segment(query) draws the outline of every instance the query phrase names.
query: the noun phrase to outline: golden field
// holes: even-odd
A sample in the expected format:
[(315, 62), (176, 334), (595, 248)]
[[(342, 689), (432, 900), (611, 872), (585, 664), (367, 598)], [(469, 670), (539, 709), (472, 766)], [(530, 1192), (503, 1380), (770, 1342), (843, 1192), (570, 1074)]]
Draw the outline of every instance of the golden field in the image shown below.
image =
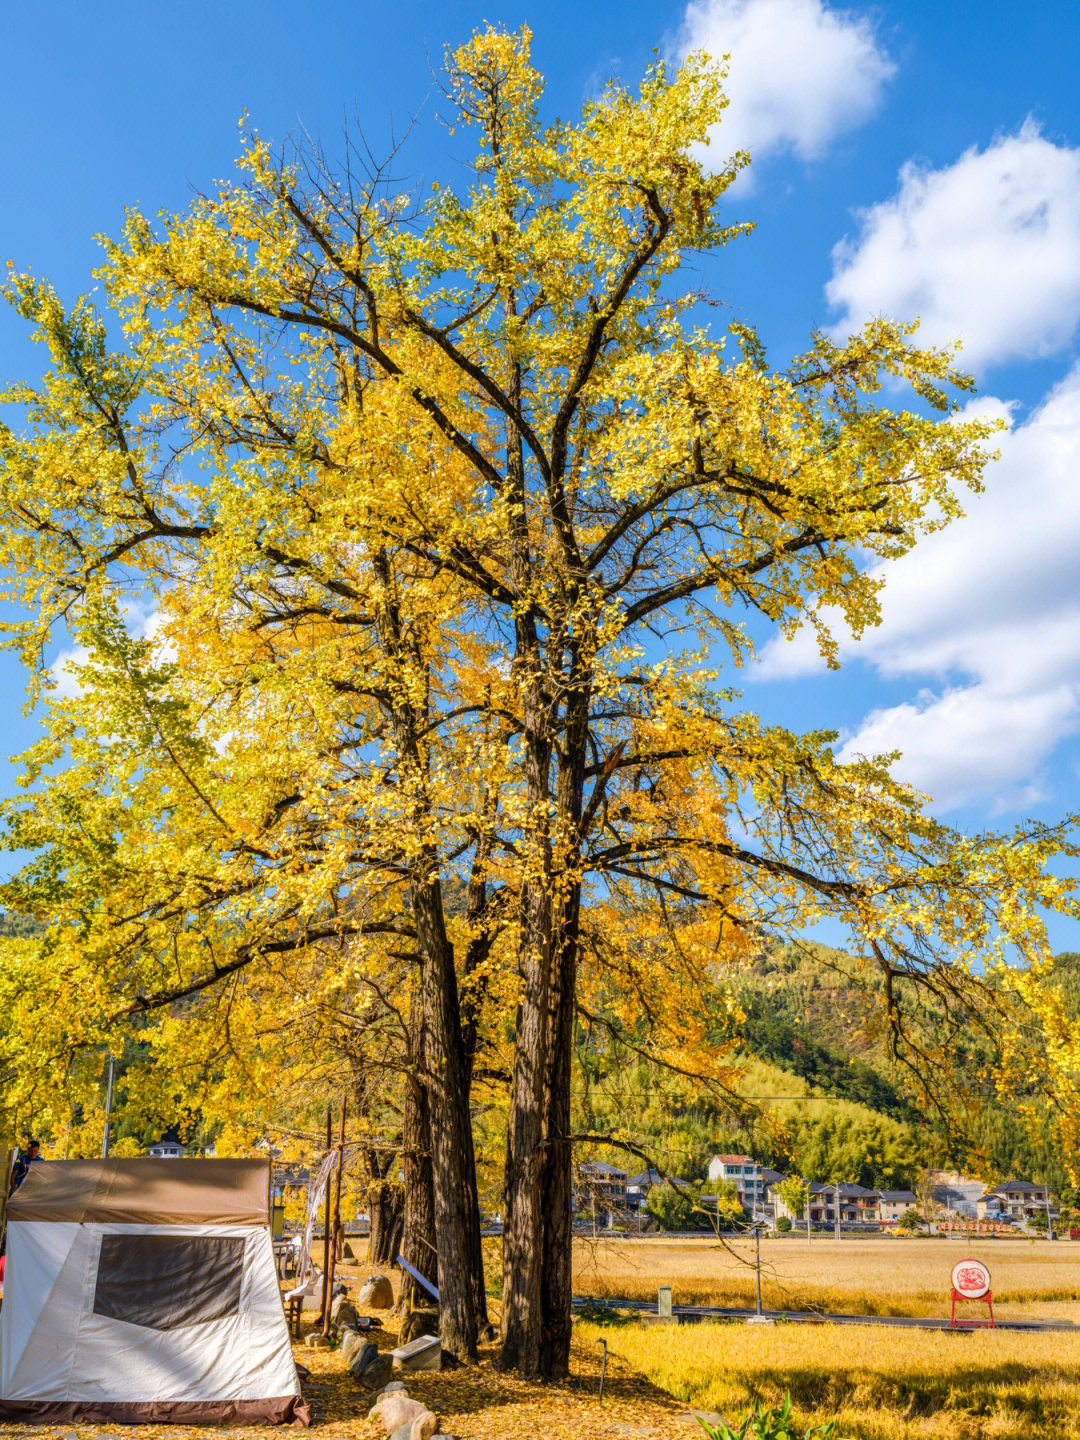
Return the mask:
[(1080, 1335), (979, 1332), (963, 1335), (857, 1326), (780, 1324), (758, 1327), (738, 1323), (646, 1328), (637, 1323), (602, 1329), (581, 1323), (574, 1331), (581, 1342), (606, 1335), (611, 1351), (622, 1363), (684, 1403), (738, 1420), (757, 1399), (773, 1404), (789, 1390), (800, 1424), (836, 1419), (836, 1440), (1037, 1440), (1073, 1440), (1080, 1435)]
[[(763, 1304), (770, 1309), (809, 1309), (877, 1315), (947, 1316), (951, 1268), (958, 1259), (974, 1253), (991, 1268), (996, 1312), (1000, 1318), (1080, 1320), (1080, 1242), (1056, 1241), (874, 1238), (834, 1240), (816, 1237), (809, 1247), (804, 1238), (767, 1239), (761, 1244)], [(743, 1239), (672, 1240), (652, 1238), (576, 1240), (574, 1289), (577, 1295), (655, 1300), (658, 1284), (671, 1284), (674, 1302), (754, 1306), (753, 1242)], [(972, 1317), (986, 1313), (981, 1305), (967, 1308)]]
[[(801, 1424), (837, 1419), (837, 1440), (1076, 1440), (1080, 1435), (1080, 1333), (984, 1331), (961, 1335), (870, 1326), (784, 1324), (756, 1327), (741, 1322), (649, 1328), (635, 1321), (603, 1327), (581, 1322), (574, 1329), (584, 1352), (603, 1335), (620, 1363), (683, 1403), (738, 1420), (754, 1402), (776, 1403), (789, 1390)], [(1080, 1242), (873, 1239), (815, 1240), (766, 1240), (762, 1245), (764, 1305), (768, 1308), (837, 1310), (846, 1313), (948, 1316), (950, 1267), (963, 1255), (975, 1253), (990, 1266), (998, 1317), (1080, 1320)], [(574, 1291), (587, 1295), (655, 1299), (657, 1285), (670, 1282), (677, 1303), (753, 1304), (752, 1243), (651, 1239), (578, 1243)], [(962, 1307), (971, 1318), (986, 1316), (983, 1305)]]

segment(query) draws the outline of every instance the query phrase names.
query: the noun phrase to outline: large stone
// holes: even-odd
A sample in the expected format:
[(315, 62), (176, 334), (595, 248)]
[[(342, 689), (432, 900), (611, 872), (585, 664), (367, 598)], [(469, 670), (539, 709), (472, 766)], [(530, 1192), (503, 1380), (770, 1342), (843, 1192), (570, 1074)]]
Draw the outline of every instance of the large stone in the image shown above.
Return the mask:
[[(410, 1397), (402, 1392), (395, 1392), (380, 1398), (367, 1417), (375, 1420), (390, 1434), (403, 1426), (407, 1429), (420, 1417), (431, 1413), (423, 1403)], [(433, 1432), (437, 1426), (433, 1425), (429, 1435)]]
[[(403, 1381), (397, 1380), (393, 1380), (386, 1384), (382, 1391), (378, 1395), (377, 1400), (388, 1394), (407, 1392), (407, 1388)], [(78, 1440), (77, 1434), (73, 1440)]]
[(308, 1334), (305, 1339), (305, 1343), (308, 1348), (318, 1349), (327, 1348), (329, 1343), (327, 1338), (319, 1332), (314, 1331)]
[(331, 1313), (333, 1321), (341, 1331), (349, 1328), (357, 1329), (359, 1316), (356, 1307), (347, 1296), (340, 1296), (334, 1302)]
[(394, 1304), (393, 1288), (389, 1279), (381, 1274), (372, 1274), (363, 1284), (357, 1296), (356, 1303), (357, 1308), (362, 1311), (373, 1310), (387, 1310), (392, 1308)]
[(392, 1356), (387, 1353), (379, 1353), (360, 1371), (354, 1371), (355, 1378), (369, 1390), (379, 1390), (391, 1376), (393, 1372), (393, 1363)]
[(399, 1332), (399, 1339), (402, 1344), (406, 1344), (420, 1336), (431, 1335), (437, 1335), (439, 1330), (439, 1317), (437, 1311), (424, 1309), (414, 1309), (403, 1319)]
[(351, 1367), (352, 1362), (359, 1352), (369, 1343), (356, 1330), (346, 1329), (342, 1332), (341, 1345), (341, 1353), (346, 1367)]
[(377, 1358), (379, 1353), (377, 1346), (368, 1341), (361, 1346), (352, 1348), (350, 1356), (346, 1361), (350, 1374), (359, 1379), (368, 1366)]
[(390, 1440), (431, 1440), (437, 1426), (437, 1418), (431, 1411), (425, 1411), (423, 1415), (418, 1416), (412, 1423), (403, 1425), (394, 1430), (390, 1436)]
[(442, 1357), (441, 1344), (437, 1336), (423, 1335), (392, 1351), (394, 1368), (404, 1374), (425, 1371), (440, 1370), (442, 1366)]

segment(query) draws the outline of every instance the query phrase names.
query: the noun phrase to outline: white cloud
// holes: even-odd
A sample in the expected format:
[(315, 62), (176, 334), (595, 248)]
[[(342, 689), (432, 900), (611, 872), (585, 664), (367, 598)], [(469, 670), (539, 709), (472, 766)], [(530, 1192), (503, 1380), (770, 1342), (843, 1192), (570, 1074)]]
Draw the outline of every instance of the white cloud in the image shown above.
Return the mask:
[[(1029, 804), (1044, 764), (1060, 740), (1080, 729), (1080, 589), (1076, 579), (1080, 540), (1080, 368), (1078, 364), (1029, 419), (1000, 438), (1001, 459), (988, 472), (986, 494), (970, 498), (967, 517), (921, 542), (911, 553), (879, 572), (886, 577), (882, 624), (857, 643), (837, 627), (843, 660), (863, 659), (885, 678), (937, 682), (910, 701), (868, 713), (845, 743), (843, 757), (899, 749), (904, 755), (895, 772), (932, 795), (942, 809), (977, 802), (1016, 804), (1026, 793)], [(803, 629), (792, 642), (774, 641), (764, 650), (761, 673), (768, 678), (795, 677), (821, 668), (811, 633)], [(1001, 413), (1001, 402), (990, 400), (980, 408)]]
[(851, 11), (833, 9), (819, 0), (695, 0), (687, 8), (678, 44), (682, 54), (703, 48), (716, 57), (731, 54), (727, 91), (731, 103), (711, 138), (712, 150), (723, 158), (743, 148), (755, 159), (776, 150), (792, 149), (805, 160), (819, 156), (834, 137), (862, 123), (879, 108), (883, 86), (896, 68), (878, 44), (870, 20)]
[[(175, 646), (162, 635), (163, 617), (159, 608), (146, 609), (135, 601), (123, 605), (122, 612), (126, 627), (133, 636), (154, 642), (153, 655), (154, 663), (162, 665), (176, 663), (177, 653)], [(90, 651), (83, 644), (59, 651), (49, 668), (54, 696), (59, 699), (72, 699), (81, 695), (84, 687), (77, 673), (78, 669), (87, 665), (91, 658)]]
[(53, 693), (56, 698), (63, 700), (78, 698), (84, 687), (75, 670), (86, 665), (90, 658), (89, 650), (82, 645), (60, 651), (50, 667), (50, 677), (53, 684)]
[(1002, 136), (984, 150), (969, 149), (951, 166), (933, 171), (910, 161), (900, 170), (898, 191), (892, 198), (859, 213), (859, 237), (842, 241), (833, 250), (833, 275), (826, 288), (827, 300), (844, 312), (834, 328), (843, 334), (879, 313), (899, 319), (922, 317), (922, 337), (939, 343), (963, 340), (962, 362), (975, 368), (1009, 358), (1045, 356), (1068, 346), (1080, 320), (1080, 150), (1051, 143), (1029, 119), (1016, 135)]

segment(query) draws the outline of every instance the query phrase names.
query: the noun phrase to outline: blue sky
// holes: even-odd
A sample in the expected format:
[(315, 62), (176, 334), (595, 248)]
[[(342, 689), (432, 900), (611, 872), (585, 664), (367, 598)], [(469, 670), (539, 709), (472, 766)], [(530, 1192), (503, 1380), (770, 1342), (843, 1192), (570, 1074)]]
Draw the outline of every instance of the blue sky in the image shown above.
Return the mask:
[[(674, 56), (693, 46), (731, 54), (731, 106), (714, 146), (720, 156), (745, 145), (755, 162), (726, 202), (733, 218), (755, 220), (757, 231), (702, 267), (701, 282), (722, 304), (719, 317), (753, 320), (779, 363), (799, 349), (814, 325), (845, 331), (873, 313), (921, 317), (932, 339), (964, 338), (964, 361), (978, 376), (981, 408), (1010, 419), (985, 495), (971, 500), (968, 518), (894, 567), (884, 598), (884, 625), (858, 644), (844, 643), (842, 671), (825, 674), (807, 642), (770, 646), (743, 682), (749, 704), (795, 728), (838, 727), (847, 752), (902, 749), (901, 773), (932, 795), (941, 817), (964, 827), (1006, 827), (1028, 814), (1047, 820), (1076, 806), (1080, 764), (1080, 366), (1080, 32), (1073, 3), (894, 3), (840, 8), (815, 0), (712, 0), (666, 5), (400, 3), (394, 6), (198, 0), (183, 7), (108, 3), (11, 8), (5, 22), (6, 75), (0, 105), (5, 143), (0, 152), (0, 255), (51, 279), (67, 299), (91, 287), (98, 233), (118, 233), (125, 205), (177, 209), (233, 166), (241, 111), (263, 135), (281, 139), (303, 128), (334, 153), (345, 121), (362, 127), (376, 153), (415, 123), (398, 165), (403, 188), (460, 173), (468, 145), (441, 127), (435, 75), (443, 50), (485, 22), (531, 26), (550, 111), (568, 117), (612, 75), (633, 84), (656, 52)], [(0, 657), (0, 757), (15, 753), (34, 737), (33, 720), (18, 714), (23, 678), (11, 657)], [(43, 360), (14, 314), (0, 312), (0, 377), (37, 376)], [(1080, 950), (1080, 935), (1056, 926), (1055, 943)]]

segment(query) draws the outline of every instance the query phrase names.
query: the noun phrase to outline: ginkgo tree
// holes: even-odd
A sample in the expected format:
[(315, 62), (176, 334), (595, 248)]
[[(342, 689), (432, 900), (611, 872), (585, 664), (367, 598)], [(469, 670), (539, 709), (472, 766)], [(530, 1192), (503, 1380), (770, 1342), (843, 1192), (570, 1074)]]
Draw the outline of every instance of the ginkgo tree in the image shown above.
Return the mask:
[[(42, 686), (50, 642), (61, 625), (84, 649), (77, 694), (46, 696), (46, 735), (27, 758), (27, 796), (8, 806), (9, 841), (36, 854), (7, 890), (9, 904), (50, 924), (7, 985), (41, 1020), (34, 1047), (9, 1033), (3, 1063), (21, 1095), (45, 1083), (43, 1065), (136, 1019), (180, 1049), (203, 1000), (242, 986), (249, 1019), (299, 985), (346, 1013), (400, 961), (408, 1058), (414, 1137), (428, 1134), (444, 1347), (474, 1357), (484, 1298), (470, 1096), (482, 1046), (508, 1034), (501, 1359), (528, 1375), (565, 1373), (570, 1350), (573, 1054), (578, 1003), (618, 993), (604, 1018), (631, 1039), (636, 1012), (665, 1009), (659, 1058), (681, 1063), (710, 974), (764, 926), (784, 932), (833, 916), (880, 977), (896, 1052), (919, 1070), (904, 1001), (925, 985), (968, 1007), (988, 967), (1045, 952), (1039, 907), (1073, 903), (1046, 863), (1070, 845), (1060, 827), (964, 838), (935, 821), (881, 759), (838, 764), (828, 734), (797, 735), (741, 711), (727, 676), (754, 651), (747, 615), (786, 634), (810, 623), (833, 658), (826, 613), (858, 632), (878, 619), (876, 569), (961, 513), (962, 492), (979, 490), (994, 427), (955, 412), (971, 385), (950, 351), (917, 346), (914, 325), (876, 320), (843, 345), (816, 334), (792, 365), (773, 371), (752, 328), (704, 329), (686, 264), (746, 236), (722, 202), (747, 157), (702, 159), (725, 105), (722, 68), (702, 56), (650, 70), (636, 93), (613, 84), (573, 124), (545, 121), (527, 34), (485, 30), (447, 58), (446, 96), (477, 152), (471, 181), (413, 204), (354, 154), (337, 173), (311, 148), (283, 156), (252, 136), (238, 176), (176, 215), (131, 216), (100, 271), (111, 319), (24, 274), (11, 277), (8, 294), (50, 349), (49, 376), (6, 393), (27, 421), (0, 434), (6, 594), (29, 616), (12, 637)], [(154, 618), (133, 636), (133, 607)]]

